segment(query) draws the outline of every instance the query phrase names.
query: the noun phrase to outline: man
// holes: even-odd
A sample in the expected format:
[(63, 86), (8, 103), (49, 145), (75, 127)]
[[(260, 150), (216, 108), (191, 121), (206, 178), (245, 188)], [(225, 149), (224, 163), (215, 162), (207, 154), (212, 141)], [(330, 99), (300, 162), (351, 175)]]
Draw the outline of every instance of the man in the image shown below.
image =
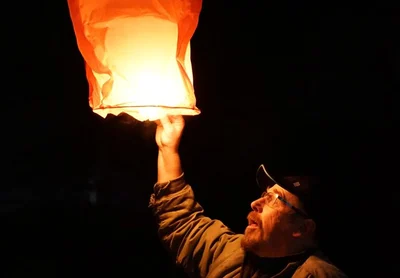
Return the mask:
[(244, 234), (235, 234), (219, 220), (214, 220), (204, 216), (202, 206), (196, 201), (191, 187), (185, 182), (178, 149), (185, 123), (183, 116), (166, 116), (157, 121), (156, 140), (158, 147), (158, 179), (151, 197), (150, 204), (158, 224), (158, 231), (162, 242), (176, 259), (176, 263), (182, 267), (191, 277), (347, 277), (344, 273), (325, 258), (319, 250), (314, 238), (316, 223), (308, 214), (307, 207), (310, 192), (309, 183), (304, 177), (284, 177), (280, 179), (270, 176), (263, 165), (257, 170), (257, 180), (264, 189), (262, 196), (250, 204), (252, 209), (248, 216), (248, 225)]

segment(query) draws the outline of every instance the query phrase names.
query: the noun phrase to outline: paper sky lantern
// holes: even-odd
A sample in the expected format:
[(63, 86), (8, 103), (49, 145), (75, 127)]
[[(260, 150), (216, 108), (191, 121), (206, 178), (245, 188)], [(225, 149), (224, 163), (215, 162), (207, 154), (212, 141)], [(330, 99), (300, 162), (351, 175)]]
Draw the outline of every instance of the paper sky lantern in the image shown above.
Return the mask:
[(192, 67), (190, 56), (190, 41), (197, 27), (202, 4), (202, 0), (68, 0), (69, 11), (74, 29), (79, 50), (83, 57), (86, 69), (86, 75), (89, 85), (89, 104), (94, 112), (104, 117), (109, 113), (116, 115), (124, 112), (141, 121), (158, 119), (162, 113), (188, 115), (197, 115), (201, 112), (196, 106), (196, 99), (194, 91)]

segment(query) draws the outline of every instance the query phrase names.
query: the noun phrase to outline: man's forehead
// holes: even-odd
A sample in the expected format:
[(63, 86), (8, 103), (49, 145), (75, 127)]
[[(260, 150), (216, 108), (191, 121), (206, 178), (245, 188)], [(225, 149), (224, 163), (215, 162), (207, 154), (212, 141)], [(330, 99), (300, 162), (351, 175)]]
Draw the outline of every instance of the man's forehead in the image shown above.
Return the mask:
[(281, 185), (276, 184), (272, 186), (266, 189), (268, 190), (265, 191), (271, 192), (278, 193), (276, 194), (282, 195), (286, 193), (287, 191), (280, 186)]
[(291, 196), (294, 195), (279, 185), (277, 184), (274, 185), (268, 188), (267, 189), (268, 192), (273, 192), (283, 197)]

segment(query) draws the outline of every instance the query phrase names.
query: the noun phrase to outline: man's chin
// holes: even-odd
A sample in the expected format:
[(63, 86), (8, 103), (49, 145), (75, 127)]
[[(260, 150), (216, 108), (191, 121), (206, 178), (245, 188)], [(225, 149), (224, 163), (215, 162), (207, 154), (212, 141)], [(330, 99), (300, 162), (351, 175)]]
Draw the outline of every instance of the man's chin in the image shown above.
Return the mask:
[(248, 229), (246, 228), (244, 235), (241, 241), (241, 247), (246, 251), (251, 251), (257, 243), (258, 241), (258, 236), (254, 230), (252, 229)]

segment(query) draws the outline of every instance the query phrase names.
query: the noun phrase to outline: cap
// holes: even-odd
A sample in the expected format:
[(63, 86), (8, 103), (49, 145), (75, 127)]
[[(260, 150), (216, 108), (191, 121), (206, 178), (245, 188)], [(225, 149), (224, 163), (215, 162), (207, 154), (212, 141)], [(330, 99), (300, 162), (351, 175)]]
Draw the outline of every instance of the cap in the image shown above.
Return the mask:
[(316, 210), (316, 203), (315, 201), (319, 199), (317, 194), (318, 184), (318, 179), (314, 176), (309, 176), (301, 174), (294, 172), (288, 173), (284, 173), (284, 171), (268, 171), (263, 164), (258, 167), (256, 176), (256, 180), (258, 185), (263, 191), (272, 186), (277, 184), (286, 190), (293, 194), (297, 196), (304, 206), (304, 210), (308, 216), (314, 218)]

